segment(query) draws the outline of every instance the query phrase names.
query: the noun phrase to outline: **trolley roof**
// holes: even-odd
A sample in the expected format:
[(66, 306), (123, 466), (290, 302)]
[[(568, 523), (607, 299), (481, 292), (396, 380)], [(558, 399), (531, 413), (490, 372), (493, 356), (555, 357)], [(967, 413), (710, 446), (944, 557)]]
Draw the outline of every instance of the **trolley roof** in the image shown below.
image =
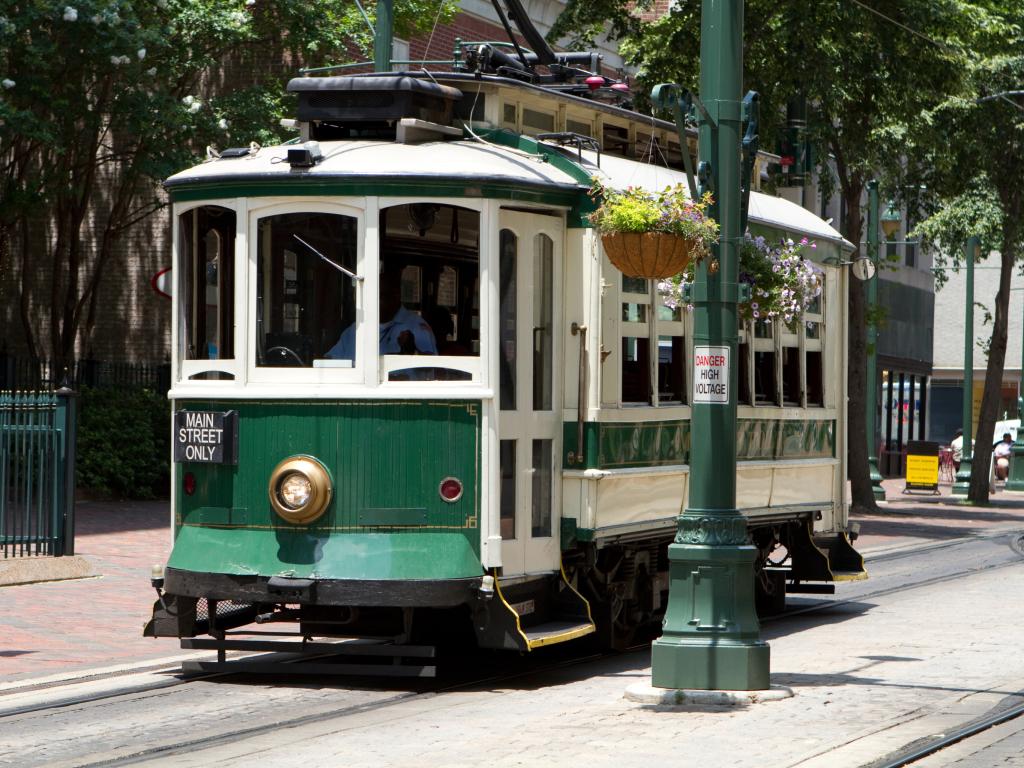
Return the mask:
[[(477, 188), (493, 185), (553, 193), (567, 203), (585, 194), (590, 176), (600, 176), (606, 185), (616, 188), (637, 186), (656, 191), (687, 180), (684, 172), (651, 163), (646, 163), (594, 152), (546, 145), (547, 156), (481, 139), (408, 143), (381, 141), (340, 141), (319, 143), (324, 159), (312, 168), (292, 169), (287, 160), (288, 145), (261, 148), (244, 156), (212, 160), (171, 176), (164, 184), (170, 189), (231, 185), (232, 194), (246, 194), (245, 186), (252, 185), (251, 194), (260, 195), (269, 183), (275, 195), (301, 194), (306, 195), (328, 183), (342, 181), (368, 189), (375, 184), (398, 182), (419, 187), (421, 195), (430, 196), (426, 191), (445, 183), (445, 191), (439, 187), (436, 196), (450, 196), (453, 182), (463, 196), (488, 196)], [(838, 231), (805, 208), (784, 199), (752, 191), (748, 218), (751, 223), (780, 229), (834, 244), (844, 251), (854, 248)], [(564, 162), (548, 162), (557, 153)]]

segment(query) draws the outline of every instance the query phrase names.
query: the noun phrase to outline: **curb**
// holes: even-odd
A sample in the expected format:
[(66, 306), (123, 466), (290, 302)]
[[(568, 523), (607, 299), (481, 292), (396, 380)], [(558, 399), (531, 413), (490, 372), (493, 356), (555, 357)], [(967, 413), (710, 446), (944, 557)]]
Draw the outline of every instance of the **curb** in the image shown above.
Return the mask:
[(28, 584), (42, 582), (89, 578), (98, 576), (90, 562), (82, 556), (73, 556), (53, 557), (41, 556), (12, 558), (0, 561), (0, 587)]

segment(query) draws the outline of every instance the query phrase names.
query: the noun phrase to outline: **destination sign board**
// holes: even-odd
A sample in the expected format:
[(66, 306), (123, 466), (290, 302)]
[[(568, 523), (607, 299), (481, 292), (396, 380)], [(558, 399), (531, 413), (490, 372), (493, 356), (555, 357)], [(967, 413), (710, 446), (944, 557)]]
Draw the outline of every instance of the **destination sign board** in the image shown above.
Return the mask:
[(173, 456), (175, 462), (196, 463), (237, 464), (238, 444), (238, 413), (233, 410), (225, 412), (179, 410), (174, 413), (174, 449)]

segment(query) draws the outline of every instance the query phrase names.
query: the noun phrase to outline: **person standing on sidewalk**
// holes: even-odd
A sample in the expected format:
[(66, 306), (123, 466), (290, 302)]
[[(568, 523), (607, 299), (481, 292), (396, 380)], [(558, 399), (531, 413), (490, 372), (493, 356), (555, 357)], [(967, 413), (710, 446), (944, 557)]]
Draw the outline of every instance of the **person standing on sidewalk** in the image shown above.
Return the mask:
[(959, 472), (960, 465), (962, 460), (963, 446), (963, 430), (958, 428), (955, 432), (954, 437), (950, 444), (955, 471)]

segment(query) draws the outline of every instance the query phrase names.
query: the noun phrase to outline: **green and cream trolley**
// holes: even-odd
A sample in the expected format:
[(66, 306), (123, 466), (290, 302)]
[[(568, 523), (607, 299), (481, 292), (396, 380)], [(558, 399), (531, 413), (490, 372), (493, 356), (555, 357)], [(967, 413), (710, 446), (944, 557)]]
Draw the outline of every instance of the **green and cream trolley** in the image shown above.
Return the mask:
[[(685, 179), (675, 126), (599, 101), (489, 75), (419, 73), (295, 79), (301, 139), (287, 145), (229, 152), (168, 179), (174, 219), (173, 386), (175, 461), (173, 485), (174, 547), (148, 634), (186, 638), (226, 632), (253, 622), (297, 623), (302, 636), (427, 636), (433, 619), (464, 623), (483, 647), (528, 650), (599, 631), (614, 645), (660, 618), (667, 587), (666, 549), (687, 496), (689, 458), (705, 440), (690, 430), (691, 316), (665, 305), (652, 281), (625, 277), (610, 264), (587, 217), (592, 176), (612, 187), (640, 186), (656, 190)], [(754, 192), (750, 199), (749, 229), (770, 239), (810, 237), (824, 290), (798, 324), (761, 323), (743, 330), (735, 373), (739, 398), (738, 501), (760, 553), (757, 574), (762, 609), (779, 609), (788, 590), (826, 591), (834, 580), (864, 576), (861, 560), (848, 544), (845, 489), (846, 271), (838, 266), (851, 248), (832, 227), (793, 203)]]

